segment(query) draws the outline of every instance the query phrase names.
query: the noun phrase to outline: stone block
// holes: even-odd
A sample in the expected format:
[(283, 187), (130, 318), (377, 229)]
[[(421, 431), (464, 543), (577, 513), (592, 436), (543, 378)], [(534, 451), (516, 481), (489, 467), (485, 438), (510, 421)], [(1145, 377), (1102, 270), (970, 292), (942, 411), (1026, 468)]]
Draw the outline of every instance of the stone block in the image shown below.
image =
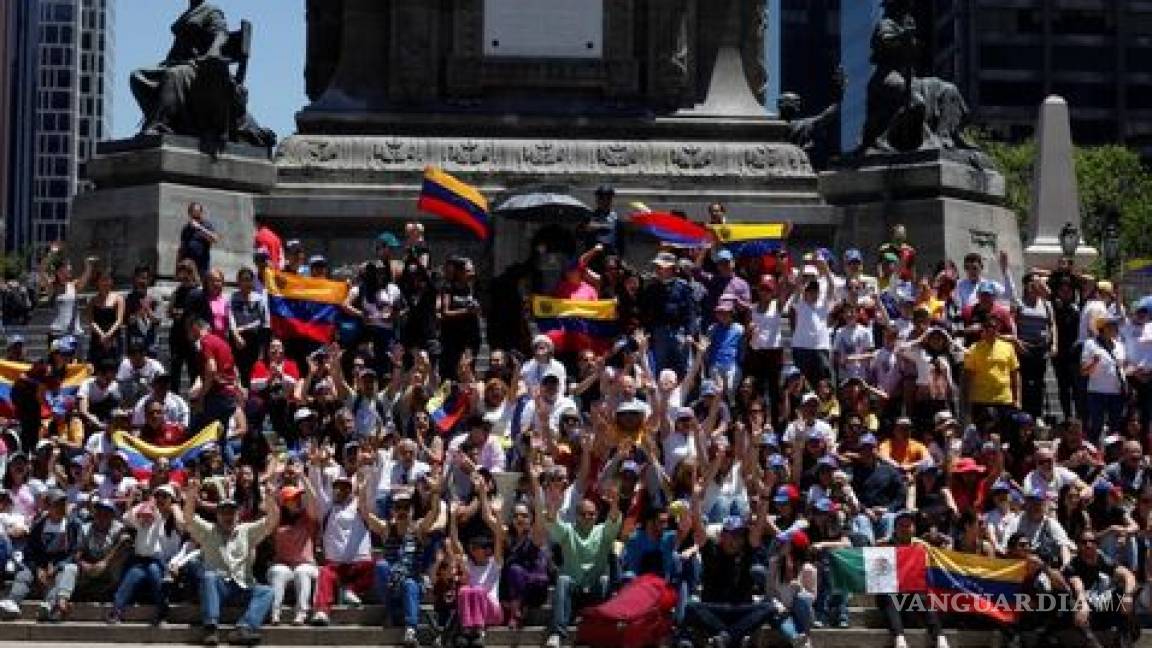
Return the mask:
[(162, 182), (151, 184), (104, 189), (78, 195), (74, 201), (69, 248), (74, 256), (73, 263), (77, 265), (84, 256), (96, 255), (111, 268), (119, 284), (127, 279), (136, 265), (144, 264), (154, 268), (158, 276), (165, 279), (172, 277), (177, 258), (180, 230), (187, 221), (187, 205), (194, 201), (205, 206), (220, 238), (212, 248), (211, 265), (222, 269), (228, 281), (233, 281), (236, 272), (242, 265), (251, 265), (254, 209), (251, 195), (241, 192)]
[(192, 138), (166, 135), (162, 136), (144, 136), (128, 139), (103, 142), (98, 145), (96, 155), (85, 165), (85, 177), (99, 188), (132, 186), (168, 182), (265, 194), (277, 181), (277, 171), (266, 149), (238, 144), (229, 144), (217, 157), (200, 152), (198, 141)]

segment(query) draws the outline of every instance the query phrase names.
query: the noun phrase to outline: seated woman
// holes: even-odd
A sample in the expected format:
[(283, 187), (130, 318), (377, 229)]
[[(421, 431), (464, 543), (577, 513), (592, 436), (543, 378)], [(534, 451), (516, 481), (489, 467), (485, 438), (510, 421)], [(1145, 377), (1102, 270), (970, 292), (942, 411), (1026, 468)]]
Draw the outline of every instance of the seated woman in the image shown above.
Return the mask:
[(525, 607), (539, 607), (545, 602), (550, 581), (550, 548), (540, 509), (539, 496), (541, 492), (539, 482), (540, 467), (534, 464), (529, 471), (528, 500), (515, 504), (512, 509), (512, 520), (508, 527), (504, 566), (501, 581), (501, 598), (507, 611), (509, 628), (522, 628)]
[(474, 491), (478, 494), (480, 513), (491, 535), (475, 535), (469, 540), (466, 554), (457, 531), (458, 525), (451, 525), (449, 548), (463, 562), (466, 578), (457, 595), (461, 626), (466, 636), (483, 639), (486, 628), (501, 623), (503, 616), (499, 595), (499, 584), (504, 561), (504, 531), (488, 501), (488, 496), (482, 476), (477, 473), (472, 476)]
[(294, 583), (296, 599), (295, 613), (292, 624), (299, 626), (307, 622), (310, 615), (313, 589), (319, 573), (315, 558), (314, 541), (318, 526), (318, 518), (315, 498), (308, 496), (305, 502), (305, 489), (295, 486), (281, 486), (279, 493), (281, 509), (280, 523), (273, 535), (273, 563), (268, 571), (267, 579), (273, 590), (271, 625), (279, 625), (282, 605), (289, 580)]

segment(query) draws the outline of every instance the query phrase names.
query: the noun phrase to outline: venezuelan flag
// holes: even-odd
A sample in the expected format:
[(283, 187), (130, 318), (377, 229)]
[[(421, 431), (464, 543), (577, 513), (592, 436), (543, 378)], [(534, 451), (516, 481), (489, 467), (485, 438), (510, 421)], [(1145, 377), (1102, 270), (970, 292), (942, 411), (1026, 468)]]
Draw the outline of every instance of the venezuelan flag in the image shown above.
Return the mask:
[(1014, 609), (1015, 595), (1020, 593), (1028, 572), (1026, 560), (1001, 559), (929, 547), (928, 552), (926, 580), (932, 599), (949, 611), (980, 614), (1005, 623), (1016, 622), (1018, 612)]
[(265, 282), (272, 330), (276, 336), (285, 339), (307, 339), (323, 343), (331, 340), (335, 332), (341, 305), (347, 296), (348, 286), (343, 282), (301, 276), (269, 270)]
[(781, 248), (790, 231), (790, 225), (786, 223), (762, 223), (760, 224), (738, 224), (710, 225), (709, 228), (717, 241), (729, 249), (736, 257), (753, 257), (762, 256), (773, 253)]
[[(74, 403), (79, 388), (85, 380), (91, 376), (91, 369), (89, 365), (81, 363), (74, 363), (66, 366), (65, 375), (59, 391), (45, 392), (41, 406), (43, 418), (50, 418), (53, 413)], [(15, 408), (12, 398), (12, 389), (21, 376), (31, 368), (32, 364), (0, 360), (0, 418), (15, 418)]]
[(418, 210), (433, 214), (470, 230), (481, 240), (487, 240), (491, 234), (488, 203), (485, 197), (474, 187), (459, 180), (436, 167), (425, 168), (424, 180), (417, 206)]
[(681, 216), (667, 212), (637, 211), (630, 216), (630, 223), (664, 242), (685, 247), (698, 247), (711, 245), (712, 240), (712, 234), (706, 227), (692, 222)]
[(615, 300), (581, 300), (559, 299), (536, 295), (532, 299), (532, 310), (538, 329), (552, 340), (557, 351), (578, 351), (589, 348), (599, 352), (607, 350), (619, 332)]
[(1135, 259), (1128, 261), (1125, 265), (1125, 273), (1130, 275), (1134, 274), (1146, 276), (1152, 276), (1152, 259), (1148, 258), (1143, 258), (1141, 259)]
[(462, 417), (467, 408), (467, 399), (465, 394), (460, 390), (459, 386), (450, 382), (444, 382), (426, 405), (426, 410), (441, 433), (447, 433), (453, 429)]
[(151, 444), (122, 430), (113, 432), (113, 441), (117, 450), (123, 452), (128, 456), (130, 466), (135, 469), (149, 467), (153, 461), (162, 458), (168, 458), (174, 468), (182, 468), (185, 463), (197, 458), (208, 444), (216, 442), (219, 438), (220, 426), (219, 422), (212, 422), (194, 436), (178, 446), (165, 447)]

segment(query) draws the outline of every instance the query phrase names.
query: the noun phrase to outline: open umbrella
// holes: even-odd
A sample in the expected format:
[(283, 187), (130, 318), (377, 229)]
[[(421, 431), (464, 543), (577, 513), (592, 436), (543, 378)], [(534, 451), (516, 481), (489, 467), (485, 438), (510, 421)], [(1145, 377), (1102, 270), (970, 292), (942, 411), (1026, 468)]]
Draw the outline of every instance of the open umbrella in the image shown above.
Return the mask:
[(503, 201), (493, 209), (493, 213), (510, 219), (525, 218), (536, 218), (547, 217), (555, 219), (586, 219), (591, 216), (593, 210), (581, 201), (567, 194), (546, 192), (533, 192), (512, 195)]

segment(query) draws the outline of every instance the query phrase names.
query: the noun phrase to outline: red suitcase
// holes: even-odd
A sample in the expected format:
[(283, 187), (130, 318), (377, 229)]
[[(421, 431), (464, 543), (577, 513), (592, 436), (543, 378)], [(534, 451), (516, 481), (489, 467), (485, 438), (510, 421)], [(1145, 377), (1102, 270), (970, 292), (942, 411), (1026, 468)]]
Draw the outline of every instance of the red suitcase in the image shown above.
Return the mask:
[(586, 608), (582, 612), (582, 618), (578, 627), (576, 643), (593, 647), (614, 648), (644, 648), (660, 646), (673, 632), (673, 615), (678, 598), (677, 591), (658, 576), (645, 573), (620, 589), (616, 595), (602, 604)]

